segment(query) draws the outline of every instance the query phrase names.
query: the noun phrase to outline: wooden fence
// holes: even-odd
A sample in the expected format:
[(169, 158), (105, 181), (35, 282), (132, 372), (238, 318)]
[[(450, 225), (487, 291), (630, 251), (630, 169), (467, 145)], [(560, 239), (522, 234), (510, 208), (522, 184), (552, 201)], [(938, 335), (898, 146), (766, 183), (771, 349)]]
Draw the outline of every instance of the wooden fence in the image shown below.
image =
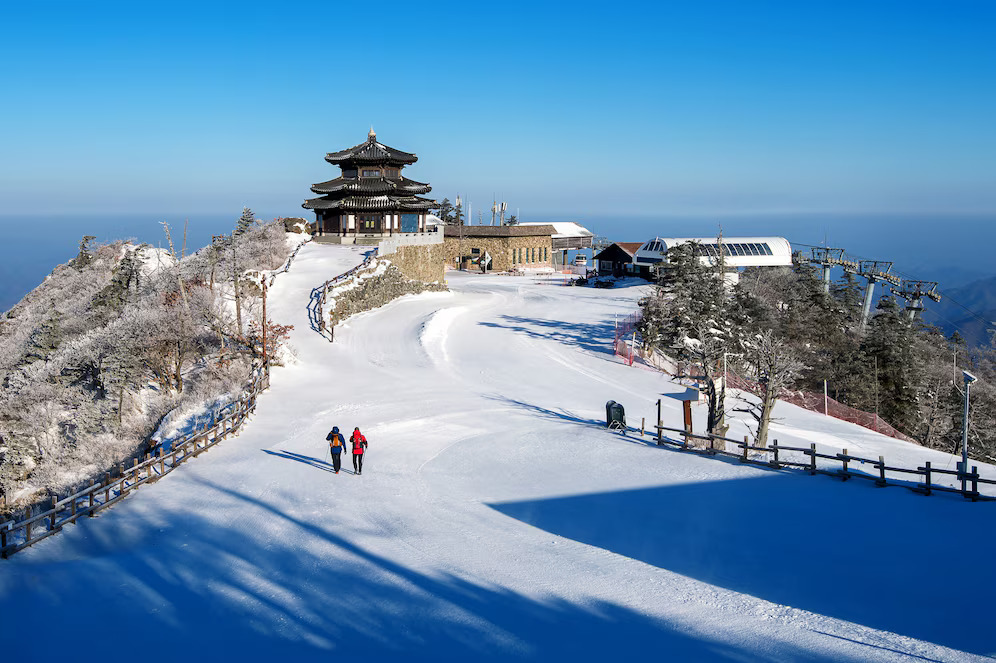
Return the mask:
[[(957, 493), (973, 501), (996, 501), (996, 495), (988, 495), (980, 493), (979, 486), (996, 486), (996, 480), (981, 478), (977, 466), (972, 466), (971, 472), (933, 467), (930, 461), (915, 469), (887, 465), (883, 456), (873, 459), (848, 454), (847, 449), (835, 454), (817, 452), (815, 443), (806, 448), (779, 445), (776, 439), (769, 447), (753, 446), (746, 435), (742, 441), (713, 434), (694, 434), (680, 428), (667, 427), (657, 423), (656, 443), (660, 446), (666, 445), (705, 455), (719, 455), (735, 458), (741, 462), (775, 469), (790, 468), (805, 471), (812, 475), (820, 474), (835, 477), (845, 481), (853, 478), (871, 480), (878, 486), (899, 485), (925, 495), (941, 492)], [(954, 477), (954, 482), (962, 484), (960, 488), (937, 482), (945, 477)], [(887, 476), (887, 472), (911, 475), (911, 480), (903, 480)], [(663, 435), (664, 430), (680, 434), (680, 439), (672, 439)], [(739, 448), (738, 452), (728, 451), (725, 447), (727, 442)], [(875, 472), (869, 473), (859, 470), (855, 467), (870, 466)], [(642, 425), (639, 431), (641, 437), (652, 432)], [(703, 447), (692, 446), (690, 440), (702, 440)], [(818, 464), (818, 458), (831, 462)], [(839, 463), (841, 468), (829, 467)]]
[(373, 247), (372, 251), (367, 255), (363, 262), (347, 271), (330, 279), (317, 288), (321, 289), (316, 303), (317, 324), (319, 333), (324, 333), (326, 326), (326, 322), (324, 314), (324, 307), (326, 303), (328, 291), (332, 288), (345, 282), (354, 277), (358, 272), (367, 268), (377, 259), (379, 251), (379, 247)]
[(230, 436), (236, 434), (249, 415), (254, 411), (258, 394), (269, 386), (269, 370), (261, 369), (234, 404), (232, 411), (208, 427), (173, 442), (168, 453), (162, 444), (143, 459), (134, 458), (130, 467), (121, 462), (98, 481), (91, 479), (88, 487), (64, 498), (52, 497), (48, 509), (39, 513), (32, 513), (35, 509), (29, 509), (26, 518), (0, 523), (0, 557), (5, 558), (61, 530), (64, 525), (75, 523), (80, 516), (92, 517), (99, 511), (116, 503), (143, 484), (153, 483), (188, 460), (196, 457)]

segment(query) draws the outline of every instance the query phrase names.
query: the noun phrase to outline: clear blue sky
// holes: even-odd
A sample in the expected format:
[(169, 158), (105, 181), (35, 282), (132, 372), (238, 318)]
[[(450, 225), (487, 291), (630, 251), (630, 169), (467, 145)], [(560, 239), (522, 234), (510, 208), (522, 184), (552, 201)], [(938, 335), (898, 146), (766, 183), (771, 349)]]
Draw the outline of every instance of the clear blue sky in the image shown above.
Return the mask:
[(886, 2), (707, 0), (651, 3), (406, 3), (3, 2), (0, 14), (0, 213), (237, 213), (243, 204), (267, 214), (297, 214), (310, 186), (339, 172), (322, 160), (325, 153), (360, 143), (372, 124), (382, 142), (420, 155), (409, 176), (433, 184), (436, 199), (461, 193), (482, 210), (496, 193), (525, 216), (573, 213), (653, 215), (796, 211), (829, 212), (995, 212), (996, 200), (996, 1)]

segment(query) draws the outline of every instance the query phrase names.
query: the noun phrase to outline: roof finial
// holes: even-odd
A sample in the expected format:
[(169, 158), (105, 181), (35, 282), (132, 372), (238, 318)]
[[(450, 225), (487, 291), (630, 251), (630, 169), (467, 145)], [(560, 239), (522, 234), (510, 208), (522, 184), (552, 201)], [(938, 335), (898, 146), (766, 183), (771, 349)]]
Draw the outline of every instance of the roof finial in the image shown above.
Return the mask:
[(368, 135), (368, 141), (373, 142), (376, 140), (376, 134), (372, 126), (372, 124), (369, 132)]

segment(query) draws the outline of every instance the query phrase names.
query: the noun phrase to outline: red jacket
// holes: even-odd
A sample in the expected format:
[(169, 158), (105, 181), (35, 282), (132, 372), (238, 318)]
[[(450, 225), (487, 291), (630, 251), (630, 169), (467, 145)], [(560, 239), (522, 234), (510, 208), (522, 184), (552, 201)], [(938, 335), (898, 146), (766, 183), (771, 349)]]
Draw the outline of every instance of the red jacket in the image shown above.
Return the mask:
[(367, 440), (357, 428), (351, 436), (350, 440), (353, 446), (352, 453), (355, 455), (364, 453), (364, 449), (367, 445)]

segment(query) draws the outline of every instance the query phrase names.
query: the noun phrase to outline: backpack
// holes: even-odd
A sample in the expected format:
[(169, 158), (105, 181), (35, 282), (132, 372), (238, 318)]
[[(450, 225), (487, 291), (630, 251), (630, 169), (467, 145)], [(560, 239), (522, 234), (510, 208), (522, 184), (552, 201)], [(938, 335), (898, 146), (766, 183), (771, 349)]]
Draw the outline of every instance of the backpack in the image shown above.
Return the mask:
[(330, 447), (343, 447), (343, 439), (341, 435), (337, 433), (331, 433), (327, 439), (331, 440)]

